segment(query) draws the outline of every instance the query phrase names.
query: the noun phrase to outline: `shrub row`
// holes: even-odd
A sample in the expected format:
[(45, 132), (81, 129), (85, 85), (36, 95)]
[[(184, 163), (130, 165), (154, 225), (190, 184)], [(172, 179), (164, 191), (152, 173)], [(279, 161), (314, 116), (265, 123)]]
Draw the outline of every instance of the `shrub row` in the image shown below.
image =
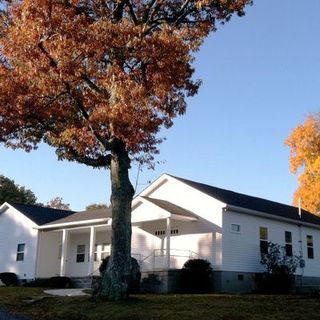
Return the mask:
[(4, 273), (0, 273), (0, 279), (3, 284), (7, 286), (16, 286), (18, 283), (18, 278), (16, 274), (15, 273), (7, 272), (2, 272)]

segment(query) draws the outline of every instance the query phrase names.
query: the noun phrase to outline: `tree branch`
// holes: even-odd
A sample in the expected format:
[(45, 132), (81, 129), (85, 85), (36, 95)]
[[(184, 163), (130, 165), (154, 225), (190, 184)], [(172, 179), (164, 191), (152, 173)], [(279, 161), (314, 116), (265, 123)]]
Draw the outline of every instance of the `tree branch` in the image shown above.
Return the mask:
[(38, 44), (39, 49), (47, 56), (50, 62), (50, 66), (52, 67), (56, 67), (58, 66), (58, 62), (53, 58), (52, 58), (48, 52), (44, 47), (43, 42), (45, 40), (40, 40), (40, 42)]
[(82, 74), (81, 77), (88, 85), (90, 88), (100, 94), (106, 93), (103, 91), (105, 90), (103, 90), (96, 85), (86, 74)]
[(132, 4), (130, 0), (126, 0), (126, 3), (129, 9), (129, 12), (132, 19), (135, 25), (138, 25), (139, 23), (139, 22), (134, 11)]
[(126, 0), (121, 0), (120, 2), (119, 0), (114, 10), (113, 11), (113, 18), (115, 22), (118, 22), (122, 20), (124, 7)]
[(144, 13), (142, 22), (145, 23), (149, 20), (149, 15), (152, 8), (156, 2), (158, 0), (151, 0), (147, 5), (145, 10)]
[(105, 151), (110, 151), (110, 144), (108, 140), (104, 138), (98, 133), (96, 131), (91, 124), (89, 118), (90, 118), (89, 115), (86, 110), (82, 100), (76, 95), (72, 93), (72, 91), (69, 84), (66, 84), (67, 90), (67, 91), (72, 99), (75, 101), (76, 105), (82, 116), (82, 117), (87, 123), (90, 130), (99, 142)]
[[(95, 158), (80, 155), (73, 149), (69, 147), (68, 146), (67, 153), (72, 157), (72, 161), (73, 160), (80, 163), (88, 165), (95, 168), (108, 167), (110, 167), (111, 161), (111, 154), (104, 155), (98, 156)], [(60, 157), (59, 152), (57, 152), (59, 157)]]

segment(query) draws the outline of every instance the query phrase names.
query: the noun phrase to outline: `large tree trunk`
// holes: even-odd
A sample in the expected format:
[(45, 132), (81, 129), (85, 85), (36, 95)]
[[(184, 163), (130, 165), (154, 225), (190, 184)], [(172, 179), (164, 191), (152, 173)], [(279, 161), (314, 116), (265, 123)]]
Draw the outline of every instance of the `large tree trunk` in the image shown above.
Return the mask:
[(118, 141), (112, 149), (111, 169), (111, 181), (112, 191), (111, 195), (112, 215), (112, 223), (111, 254), (106, 271), (103, 276), (99, 290), (98, 295), (101, 299), (111, 301), (124, 299), (128, 297), (128, 284), (130, 276), (131, 262), (131, 204), (134, 193), (134, 190), (130, 182), (129, 177), (130, 160), (124, 144)]

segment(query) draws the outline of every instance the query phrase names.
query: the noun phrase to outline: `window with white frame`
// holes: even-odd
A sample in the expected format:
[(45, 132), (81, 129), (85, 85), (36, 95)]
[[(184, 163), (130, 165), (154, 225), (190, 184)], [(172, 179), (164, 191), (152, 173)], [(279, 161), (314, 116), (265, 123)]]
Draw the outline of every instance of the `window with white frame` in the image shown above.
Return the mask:
[(25, 245), (25, 243), (21, 243), (17, 245), (17, 250), (16, 261), (24, 261)]
[(313, 237), (312, 235), (308, 235), (306, 236), (307, 240), (307, 255), (309, 259), (314, 259), (314, 254), (313, 241)]
[(77, 263), (81, 263), (85, 261), (85, 245), (77, 245), (76, 261)]
[(230, 229), (232, 233), (240, 233), (241, 229), (240, 225), (238, 224), (231, 224), (231, 229)]
[(260, 241), (260, 253), (263, 254), (267, 254), (268, 252), (268, 228), (264, 227), (260, 227), (259, 229)]
[(292, 256), (293, 254), (292, 237), (292, 232), (286, 231), (285, 232), (285, 251), (287, 256)]

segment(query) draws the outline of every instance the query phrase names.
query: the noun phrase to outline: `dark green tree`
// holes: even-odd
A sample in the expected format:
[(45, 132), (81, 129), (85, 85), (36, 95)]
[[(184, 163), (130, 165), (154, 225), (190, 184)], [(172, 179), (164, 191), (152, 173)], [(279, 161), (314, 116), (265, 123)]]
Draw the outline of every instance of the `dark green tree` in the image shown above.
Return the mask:
[(13, 203), (30, 204), (36, 204), (37, 200), (36, 196), (35, 195), (32, 191), (28, 189), (23, 186), (20, 186), (13, 181), (15, 180), (12, 180), (2, 175), (0, 175), (0, 204), (3, 204), (5, 202)]

